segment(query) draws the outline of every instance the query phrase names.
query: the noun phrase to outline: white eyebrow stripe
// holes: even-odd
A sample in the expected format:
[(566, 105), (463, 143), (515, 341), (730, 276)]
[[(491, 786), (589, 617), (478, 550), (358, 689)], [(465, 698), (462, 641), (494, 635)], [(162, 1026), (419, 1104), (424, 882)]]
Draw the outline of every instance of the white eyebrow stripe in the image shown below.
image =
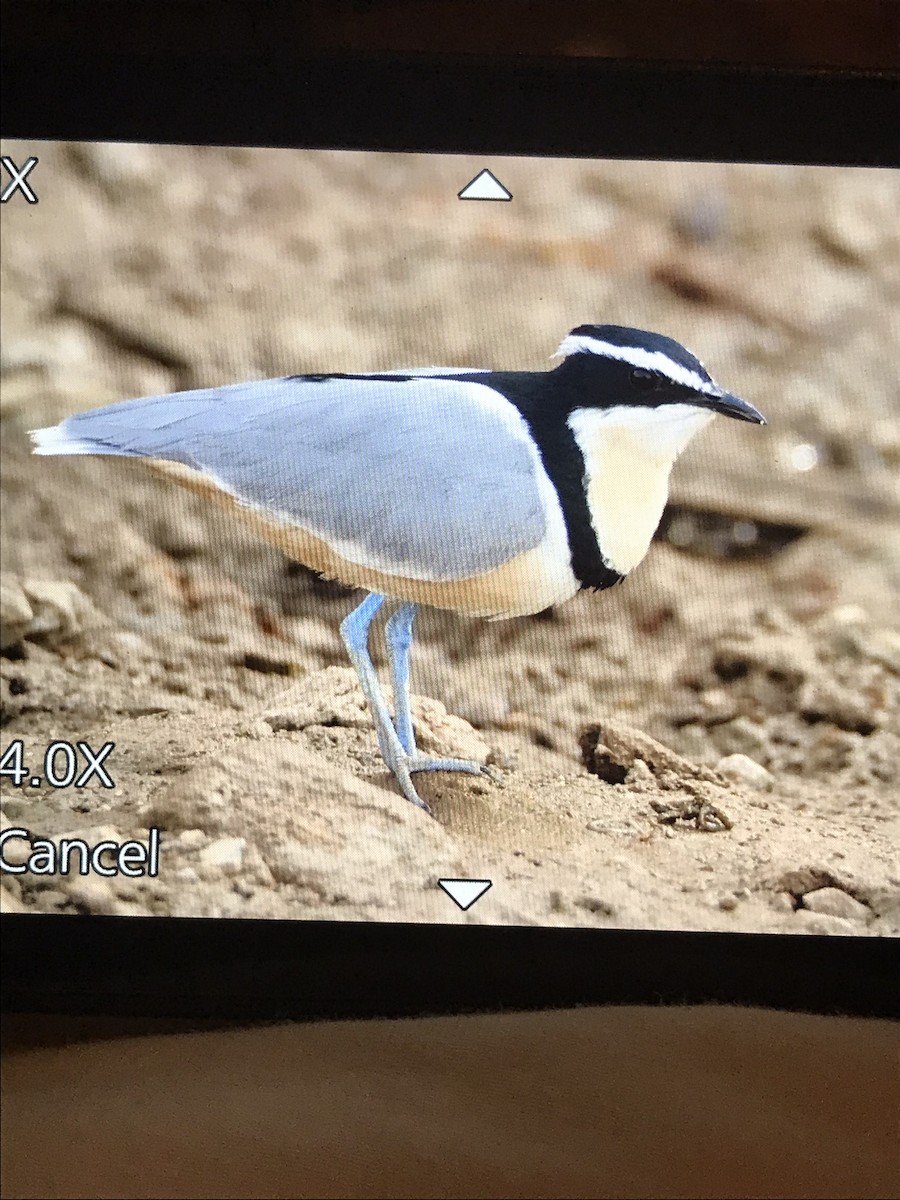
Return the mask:
[(565, 357), (576, 352), (588, 352), (598, 354), (628, 363), (634, 367), (662, 373), (673, 382), (711, 396), (721, 396), (721, 389), (692, 370), (674, 361), (661, 351), (648, 351), (640, 347), (620, 346), (587, 336), (579, 335), (569, 335), (563, 341), (554, 357)]

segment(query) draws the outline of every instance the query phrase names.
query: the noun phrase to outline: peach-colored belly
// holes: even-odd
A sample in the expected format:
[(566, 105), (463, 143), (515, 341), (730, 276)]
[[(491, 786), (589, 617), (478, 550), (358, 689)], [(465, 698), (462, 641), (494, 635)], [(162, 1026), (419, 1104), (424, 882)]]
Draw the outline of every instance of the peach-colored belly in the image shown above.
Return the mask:
[(551, 562), (542, 545), (528, 550), (495, 569), (458, 580), (437, 581), (412, 578), (349, 560), (322, 538), (299, 525), (271, 518), (256, 508), (245, 505), (203, 473), (165, 460), (145, 459), (146, 464), (157, 473), (215, 501), (287, 555), (327, 577), (348, 585), (380, 593), (394, 598), (462, 612), (468, 615), (493, 617), (525, 615), (541, 611), (574, 595), (578, 587), (568, 562)]

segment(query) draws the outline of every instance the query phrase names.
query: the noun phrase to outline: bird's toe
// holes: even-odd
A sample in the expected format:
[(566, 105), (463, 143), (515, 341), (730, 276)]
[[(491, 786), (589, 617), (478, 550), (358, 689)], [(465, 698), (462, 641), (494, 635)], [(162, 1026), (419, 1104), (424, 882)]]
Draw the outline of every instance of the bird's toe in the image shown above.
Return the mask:
[(440, 771), (457, 772), (475, 775), (488, 775), (488, 768), (477, 761), (453, 758), (433, 757), (417, 753), (408, 759), (408, 768), (411, 773)]

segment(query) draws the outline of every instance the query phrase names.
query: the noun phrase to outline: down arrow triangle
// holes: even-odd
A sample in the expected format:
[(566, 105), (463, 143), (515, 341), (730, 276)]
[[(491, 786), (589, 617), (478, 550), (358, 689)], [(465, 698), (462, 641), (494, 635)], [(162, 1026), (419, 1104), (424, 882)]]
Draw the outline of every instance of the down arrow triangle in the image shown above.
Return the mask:
[(470, 907), (492, 886), (492, 880), (460, 879), (438, 879), (438, 885), (464, 912)]

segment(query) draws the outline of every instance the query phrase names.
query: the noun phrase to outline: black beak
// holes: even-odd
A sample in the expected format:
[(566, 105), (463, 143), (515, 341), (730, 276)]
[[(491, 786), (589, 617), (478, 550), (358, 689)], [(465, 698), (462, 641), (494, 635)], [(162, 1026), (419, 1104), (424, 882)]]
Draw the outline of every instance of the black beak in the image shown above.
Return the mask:
[(767, 425), (766, 419), (753, 405), (733, 394), (728, 392), (724, 392), (717, 396), (704, 397), (703, 406), (709, 408), (715, 412), (732, 418), (760, 425)]

